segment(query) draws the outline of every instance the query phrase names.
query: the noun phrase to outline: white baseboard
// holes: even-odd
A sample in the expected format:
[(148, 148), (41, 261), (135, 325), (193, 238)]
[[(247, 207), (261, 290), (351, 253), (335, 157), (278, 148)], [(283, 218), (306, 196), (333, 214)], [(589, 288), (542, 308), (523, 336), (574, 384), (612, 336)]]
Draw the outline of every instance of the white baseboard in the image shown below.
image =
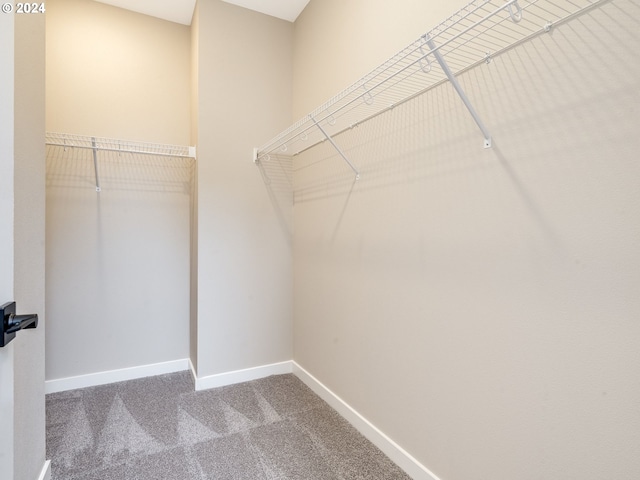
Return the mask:
[(258, 379), (273, 375), (287, 374), (293, 372), (293, 366), (291, 361), (284, 362), (235, 371), (208, 376), (202, 377), (195, 377), (195, 387), (197, 391), (220, 387), (244, 382)]
[(293, 366), (293, 373), (353, 426), (366, 438), (376, 446), (414, 480), (439, 480), (437, 476), (424, 466), (349, 405), (294, 361)]
[(40, 474), (38, 478), (38, 480), (50, 480), (51, 476), (51, 464), (50, 460), (46, 460), (44, 465)]
[(173, 361), (108, 371), (59, 379), (49, 380), (45, 382), (45, 392), (46, 394), (106, 384), (164, 374), (187, 370), (191, 367), (189, 359), (182, 359)]

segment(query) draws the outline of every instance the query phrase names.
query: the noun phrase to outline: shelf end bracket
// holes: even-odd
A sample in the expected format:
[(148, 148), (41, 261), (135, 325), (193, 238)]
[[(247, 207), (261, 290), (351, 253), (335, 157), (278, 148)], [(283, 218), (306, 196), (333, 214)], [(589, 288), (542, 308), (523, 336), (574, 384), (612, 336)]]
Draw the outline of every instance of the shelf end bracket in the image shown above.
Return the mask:
[(97, 154), (98, 149), (96, 139), (95, 137), (92, 137), (92, 146), (94, 166), (95, 178), (96, 188), (96, 192), (101, 192), (101, 187), (100, 183), (99, 174)]
[(332, 138), (323, 128), (320, 124), (314, 117), (310, 115), (309, 117), (322, 133), (324, 136), (331, 144), (338, 153), (353, 171), (356, 175), (356, 180), (360, 180), (360, 173), (352, 163), (342, 151)]
[(484, 137), (484, 148), (491, 148), (492, 144), (491, 135), (474, 108), (463, 89), (456, 77), (450, 69), (438, 48), (428, 34), (424, 38), (428, 46), (447, 77), (470, 113), (473, 119), (481, 131)]

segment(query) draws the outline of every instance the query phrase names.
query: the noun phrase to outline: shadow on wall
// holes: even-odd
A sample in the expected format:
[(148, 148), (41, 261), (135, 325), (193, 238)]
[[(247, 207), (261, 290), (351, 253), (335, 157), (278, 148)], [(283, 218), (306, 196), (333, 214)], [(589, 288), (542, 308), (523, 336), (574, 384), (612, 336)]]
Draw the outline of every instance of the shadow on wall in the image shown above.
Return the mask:
[(47, 333), (47, 380), (187, 358), (189, 349), (190, 243), (191, 208), (194, 161), (190, 159), (103, 151), (97, 151), (101, 191), (97, 193), (92, 149), (47, 146), (46, 203), (47, 266), (46, 275), (48, 324)]
[(264, 159), (257, 162), (257, 167), (259, 170), (271, 203), (280, 224), (281, 229), (290, 243), (293, 233), (293, 220), (292, 216), (293, 194), (293, 157), (285, 155), (271, 155), (268, 159)]
[[(332, 199), (326, 214), (334, 216), (339, 227), (350, 203), (378, 202), (384, 196), (389, 208), (403, 208), (407, 196), (425, 205), (425, 213), (432, 207), (428, 202), (441, 201), (446, 190), (461, 192), (458, 203), (481, 202), (484, 194), (498, 201), (519, 203), (554, 243), (560, 243), (552, 225), (545, 218), (543, 192), (535, 184), (537, 175), (570, 176), (594, 163), (600, 166), (607, 160), (609, 147), (634, 134), (627, 128), (621, 128), (625, 114), (611, 107), (626, 95), (631, 109), (633, 104), (633, 89), (637, 88), (638, 63), (623, 60), (639, 56), (629, 40), (639, 23), (628, 11), (620, 14), (621, 5), (606, 4), (600, 11), (583, 15), (574, 22), (560, 26), (541, 36), (463, 74), (458, 78), (493, 136), (494, 148), (482, 149), (482, 136), (450, 84), (445, 83), (360, 125), (335, 136), (335, 141), (360, 171), (361, 179), (355, 182), (352, 171), (327, 141), (294, 157), (294, 204)], [(593, 42), (620, 45), (611, 55), (590, 46)], [(373, 191), (388, 190), (386, 195), (372, 196)], [(638, 5), (630, 6), (631, 11), (638, 11)]]
[(294, 330), (297, 362), (317, 375), (390, 437), (402, 440), (403, 448), (443, 478), (477, 478), (480, 471), (487, 478), (637, 478), (640, 465), (630, 445), (637, 446), (638, 350), (638, 312), (640, 205), (640, 108), (640, 12), (637, 2), (615, 0), (461, 75), (460, 81), (493, 137), (494, 148), (482, 149), (482, 136), (448, 83), (334, 138), (362, 174), (353, 187), (353, 173), (326, 142), (295, 158)]

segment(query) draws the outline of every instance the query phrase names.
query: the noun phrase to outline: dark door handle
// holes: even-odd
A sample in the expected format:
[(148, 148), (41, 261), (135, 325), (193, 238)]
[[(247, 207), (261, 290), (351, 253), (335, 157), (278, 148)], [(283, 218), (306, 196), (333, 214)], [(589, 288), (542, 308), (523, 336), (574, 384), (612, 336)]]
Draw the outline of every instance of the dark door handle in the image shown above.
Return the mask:
[(16, 315), (16, 302), (10, 302), (0, 306), (0, 347), (4, 347), (11, 341), (14, 339), (17, 332), (23, 329), (33, 329), (37, 327), (38, 323), (38, 314), (20, 315)]
[(10, 314), (8, 319), (6, 333), (13, 333), (23, 329), (32, 329), (37, 327), (38, 323), (38, 314), (20, 315)]

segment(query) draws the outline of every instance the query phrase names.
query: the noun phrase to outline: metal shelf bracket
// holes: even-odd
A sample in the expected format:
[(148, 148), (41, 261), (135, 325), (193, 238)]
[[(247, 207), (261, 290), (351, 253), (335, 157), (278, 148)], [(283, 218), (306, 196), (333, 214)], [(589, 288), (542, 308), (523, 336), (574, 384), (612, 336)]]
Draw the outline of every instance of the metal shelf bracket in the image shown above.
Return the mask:
[(97, 151), (98, 149), (96, 139), (95, 137), (92, 137), (92, 147), (93, 155), (94, 167), (96, 186), (96, 192), (101, 192), (101, 188), (99, 178), (99, 173), (97, 155)]
[(440, 52), (438, 48), (427, 33), (424, 37), (426, 43), (431, 50), (438, 63), (458, 94), (470, 113), (473, 119), (481, 131), (484, 137), (484, 148), (490, 148), (492, 145), (491, 135), (468, 98), (465, 92)]
[(322, 133), (324, 136), (331, 144), (338, 153), (344, 160), (354, 172), (356, 175), (356, 180), (360, 180), (360, 173), (338, 146), (331, 137), (316, 120), (311, 114), (309, 117)]

